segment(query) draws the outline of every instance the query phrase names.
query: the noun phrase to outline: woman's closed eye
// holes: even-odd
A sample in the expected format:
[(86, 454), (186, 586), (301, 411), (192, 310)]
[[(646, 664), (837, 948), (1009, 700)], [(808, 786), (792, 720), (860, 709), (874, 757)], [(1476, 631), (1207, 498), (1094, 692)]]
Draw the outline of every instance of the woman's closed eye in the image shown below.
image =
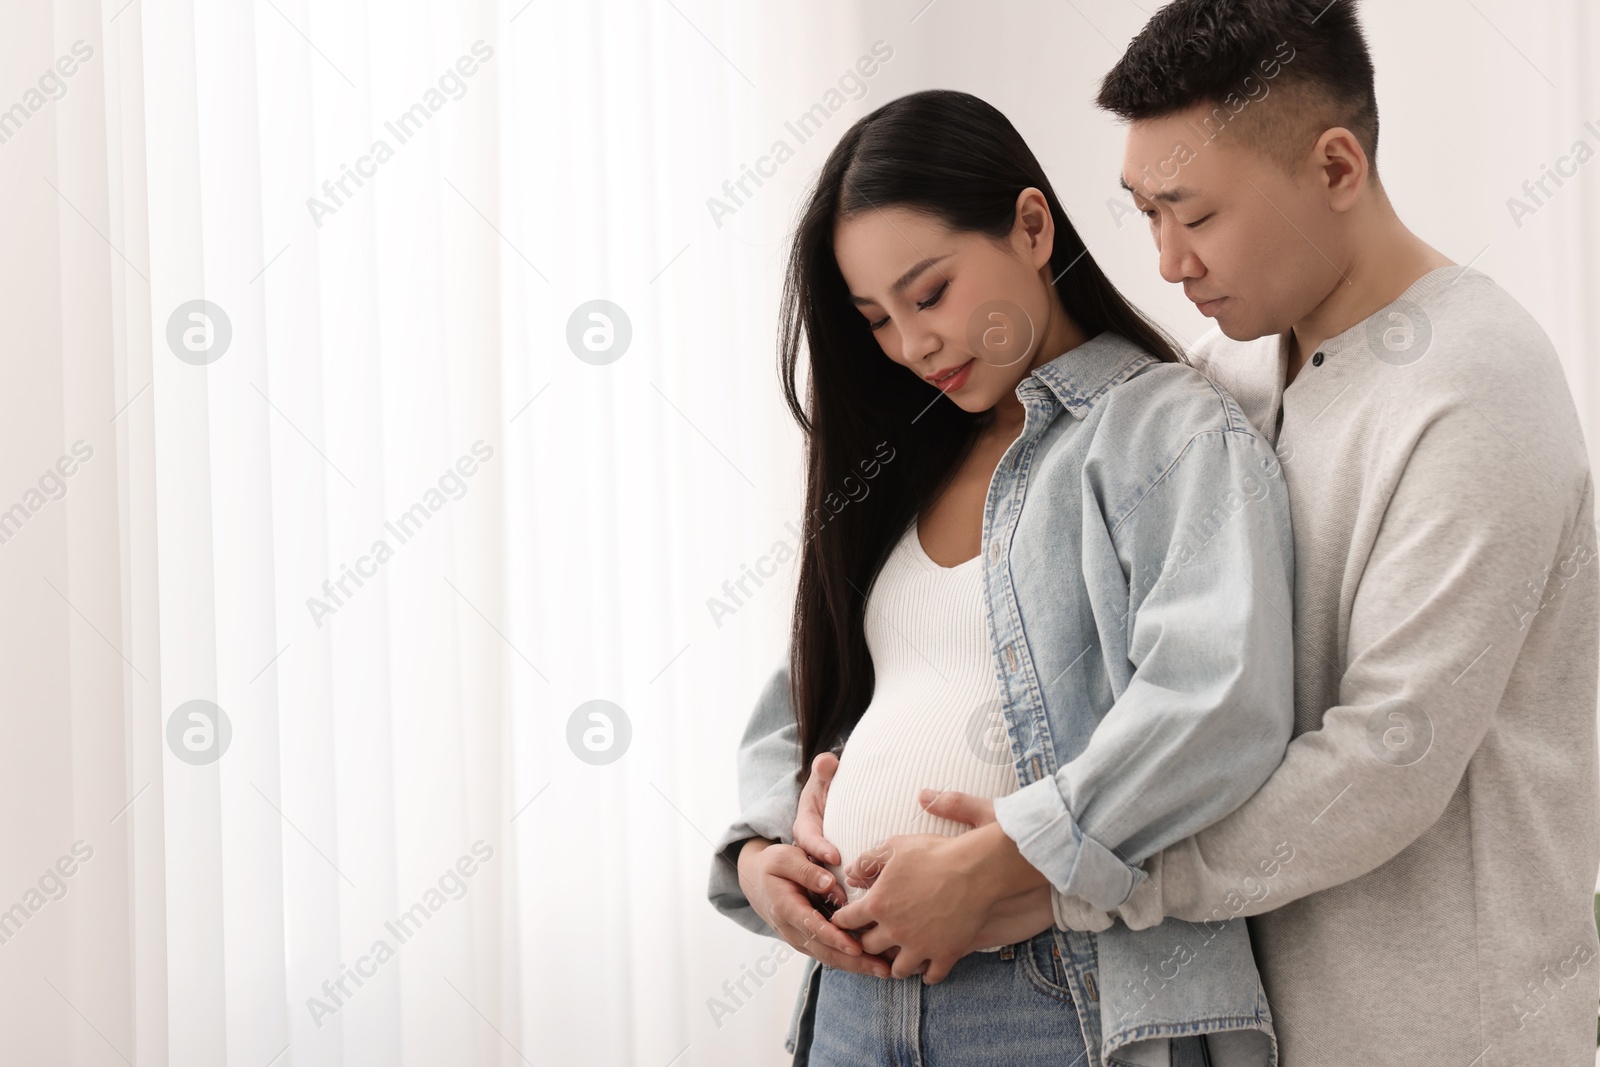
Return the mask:
[[(937, 305), (947, 290), (950, 283), (947, 278), (928, 300), (916, 302), (919, 310), (927, 310)], [(869, 329), (876, 332), (889, 322), (889, 318), (885, 317), (882, 319), (869, 322)]]

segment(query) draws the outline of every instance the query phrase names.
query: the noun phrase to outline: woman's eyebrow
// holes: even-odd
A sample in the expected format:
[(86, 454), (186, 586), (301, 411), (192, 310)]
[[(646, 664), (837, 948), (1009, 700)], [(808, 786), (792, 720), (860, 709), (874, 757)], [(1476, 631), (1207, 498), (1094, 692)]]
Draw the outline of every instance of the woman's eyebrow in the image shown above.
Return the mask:
[[(914, 265), (890, 287), (890, 294), (898, 296), (931, 266), (949, 257), (951, 252), (934, 257), (926, 258)], [(861, 305), (878, 303), (873, 299), (852, 295), (851, 300), (854, 305)]]

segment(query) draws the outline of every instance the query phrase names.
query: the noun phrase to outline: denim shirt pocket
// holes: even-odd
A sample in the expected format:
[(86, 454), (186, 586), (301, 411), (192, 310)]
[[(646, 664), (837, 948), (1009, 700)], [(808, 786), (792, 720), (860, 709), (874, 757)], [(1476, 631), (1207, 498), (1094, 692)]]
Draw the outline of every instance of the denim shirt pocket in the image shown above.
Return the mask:
[(1218, 1067), (1280, 1067), (1276, 1035), (1243, 917), (1194, 923), (1171, 920), (1147, 929), (1131, 930), (1120, 922), (1095, 935), (1102, 1000), (1102, 1049), (1109, 1064), (1121, 1049), (1147, 1042), (1206, 1034), (1210, 1062)]

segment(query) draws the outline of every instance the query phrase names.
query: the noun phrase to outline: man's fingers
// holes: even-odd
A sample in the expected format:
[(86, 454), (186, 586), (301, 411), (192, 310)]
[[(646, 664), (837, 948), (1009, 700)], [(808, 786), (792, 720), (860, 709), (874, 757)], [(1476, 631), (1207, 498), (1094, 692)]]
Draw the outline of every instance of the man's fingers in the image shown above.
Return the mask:
[(895, 978), (907, 978), (922, 973), (927, 967), (930, 961), (901, 952), (896, 957), (891, 969), (891, 976)]
[(871, 913), (872, 907), (871, 894), (869, 893), (837, 910), (832, 917), (832, 924), (844, 930), (852, 930), (867, 926), (876, 921)]
[(925, 985), (937, 984), (945, 979), (953, 968), (953, 964), (942, 964), (935, 962), (929, 964), (923, 975), (923, 980)]
[(858, 943), (864, 953), (881, 956), (892, 961), (899, 951), (899, 946), (888, 933), (878, 926), (872, 926), (860, 932)]

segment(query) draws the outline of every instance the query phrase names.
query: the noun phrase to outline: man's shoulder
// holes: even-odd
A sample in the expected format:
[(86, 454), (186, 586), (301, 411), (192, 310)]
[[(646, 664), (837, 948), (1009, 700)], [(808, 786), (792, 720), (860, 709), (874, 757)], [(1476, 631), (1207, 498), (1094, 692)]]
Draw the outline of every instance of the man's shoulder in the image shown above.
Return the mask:
[(1269, 432), (1274, 426), (1281, 395), (1281, 337), (1275, 334), (1244, 341), (1229, 338), (1217, 325), (1191, 344), (1185, 355), (1188, 364), (1229, 395), (1253, 425)]
[[(1538, 372), (1538, 384), (1566, 386), (1559, 359), (1548, 334), (1524, 305), (1487, 275), (1469, 268), (1455, 281), (1432, 287), (1408, 307), (1404, 300), (1396, 311), (1415, 319), (1401, 324), (1428, 348), (1415, 358), (1418, 366), (1444, 373), (1457, 379), (1464, 375), (1512, 384), (1520, 381), (1530, 386), (1529, 371)], [(1426, 367), (1430, 353), (1445, 356)], [(1380, 360), (1386, 352), (1381, 344), (1377, 347)]]
[(1392, 416), (1408, 411), (1425, 418), (1430, 411), (1467, 402), (1510, 423), (1576, 430), (1577, 415), (1565, 369), (1548, 334), (1524, 305), (1487, 275), (1468, 267), (1429, 275), (1406, 296), (1370, 318), (1350, 347), (1358, 363), (1382, 389), (1374, 392)]
[(1189, 346), (1185, 355), (1189, 363), (1214, 380), (1218, 373), (1226, 373), (1226, 369), (1239, 355), (1264, 357), (1277, 355), (1279, 343), (1278, 335), (1268, 335), (1250, 340), (1236, 340), (1227, 336), (1218, 325), (1213, 325)]

